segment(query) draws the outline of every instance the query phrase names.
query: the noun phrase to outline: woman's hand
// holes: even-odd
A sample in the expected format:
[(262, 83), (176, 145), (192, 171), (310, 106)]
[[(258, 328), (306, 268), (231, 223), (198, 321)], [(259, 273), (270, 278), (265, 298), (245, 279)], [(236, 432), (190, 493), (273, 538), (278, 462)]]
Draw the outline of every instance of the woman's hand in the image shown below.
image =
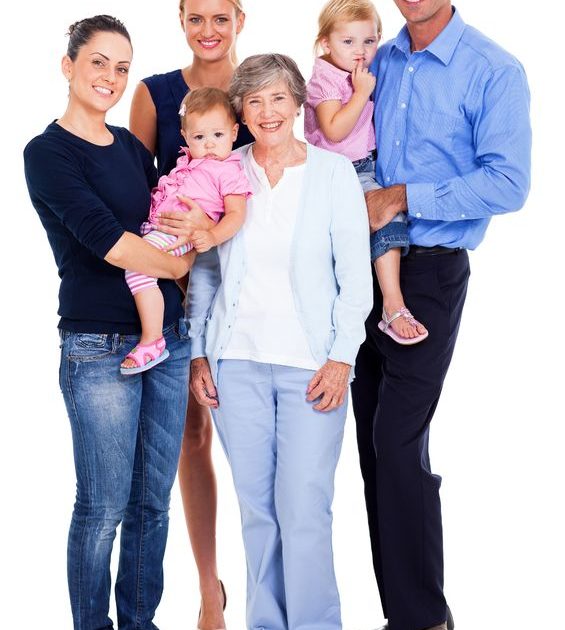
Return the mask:
[[(182, 242), (187, 243), (195, 230), (208, 230), (215, 226), (214, 221), (207, 216), (198, 204), (191, 199), (187, 197), (179, 195), (178, 199), (187, 206), (188, 212), (168, 211), (161, 212), (157, 215), (158, 221), (158, 229), (167, 234), (183, 237)], [(179, 239), (166, 250), (170, 251), (179, 247)]]
[(205, 357), (200, 357), (192, 360), (190, 370), (190, 390), (194, 395), (198, 403), (204, 406), (215, 408), (219, 406), (216, 389), (212, 377), (210, 367), (208, 361)]
[(311, 380), (307, 388), (307, 400), (311, 402), (321, 397), (321, 399), (313, 408), (319, 411), (326, 412), (332, 411), (343, 404), (347, 392), (351, 367), (349, 364), (328, 359), (326, 363), (317, 371)]

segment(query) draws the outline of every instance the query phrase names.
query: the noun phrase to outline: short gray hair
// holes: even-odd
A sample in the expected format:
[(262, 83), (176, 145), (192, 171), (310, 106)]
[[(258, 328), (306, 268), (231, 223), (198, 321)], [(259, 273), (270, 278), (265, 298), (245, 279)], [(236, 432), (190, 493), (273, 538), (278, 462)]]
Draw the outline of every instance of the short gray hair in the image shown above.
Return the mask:
[(284, 80), (287, 84), (290, 92), (298, 106), (302, 106), (306, 99), (306, 86), (305, 81), (296, 63), (290, 57), (280, 54), (271, 53), (254, 55), (247, 58), (236, 69), (229, 88), (229, 98), (237, 114), (241, 116), (243, 105), (243, 100), (246, 95), (257, 92), (270, 85), (280, 80)]

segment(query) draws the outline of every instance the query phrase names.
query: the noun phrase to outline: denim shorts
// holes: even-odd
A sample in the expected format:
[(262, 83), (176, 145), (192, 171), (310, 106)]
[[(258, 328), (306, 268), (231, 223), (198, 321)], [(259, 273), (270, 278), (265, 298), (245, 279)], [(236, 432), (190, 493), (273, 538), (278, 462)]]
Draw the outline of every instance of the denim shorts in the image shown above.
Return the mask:
[[(409, 239), (405, 213), (398, 213), (389, 224), (371, 234), (370, 240), (371, 252), (371, 260), (373, 261), (393, 248), (400, 248), (403, 255), (408, 252), (409, 244)], [(364, 193), (382, 188), (376, 180), (376, 163), (371, 154), (365, 158), (352, 163), (356, 171)]]

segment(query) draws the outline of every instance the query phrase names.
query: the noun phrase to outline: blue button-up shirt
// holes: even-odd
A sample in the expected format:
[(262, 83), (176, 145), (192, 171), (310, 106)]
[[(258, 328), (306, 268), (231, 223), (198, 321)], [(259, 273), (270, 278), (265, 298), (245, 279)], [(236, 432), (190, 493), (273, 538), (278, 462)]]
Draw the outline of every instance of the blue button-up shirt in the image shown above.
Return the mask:
[(465, 24), (456, 10), (446, 27), (425, 50), (411, 52), (409, 34), (405, 25), (397, 37), (382, 46), (372, 66), (377, 78), (375, 97), (375, 124), (378, 154), (376, 172), (378, 181), (384, 186), (406, 184), (410, 241), (418, 245), (475, 248), (483, 238), (492, 215), (518, 210), (524, 203), (530, 186), (531, 129), (529, 119), (529, 92), (523, 68), (517, 60), (475, 29)]

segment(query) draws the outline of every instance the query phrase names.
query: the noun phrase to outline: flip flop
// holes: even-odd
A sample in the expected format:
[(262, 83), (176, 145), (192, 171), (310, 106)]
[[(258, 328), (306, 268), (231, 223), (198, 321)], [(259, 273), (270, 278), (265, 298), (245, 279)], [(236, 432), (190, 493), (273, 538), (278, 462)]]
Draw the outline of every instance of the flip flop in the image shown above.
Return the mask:
[(120, 367), (120, 373), (123, 375), (134, 375), (150, 369), (165, 360), (169, 356), (169, 352), (166, 348), (166, 340), (162, 337), (148, 344), (139, 344), (130, 352), (126, 355), (125, 359), (131, 359), (136, 363), (136, 367)]
[(384, 333), (388, 335), (396, 342), (402, 345), (412, 345), (422, 341), (428, 337), (428, 330), (424, 333), (419, 334), (415, 337), (409, 338), (402, 337), (395, 332), (391, 327), (392, 322), (401, 317), (402, 317), (410, 324), (415, 327), (419, 323), (413, 316), (407, 308), (403, 307), (400, 310), (395, 312), (388, 318), (383, 308), (382, 319), (378, 324), (378, 328)]

